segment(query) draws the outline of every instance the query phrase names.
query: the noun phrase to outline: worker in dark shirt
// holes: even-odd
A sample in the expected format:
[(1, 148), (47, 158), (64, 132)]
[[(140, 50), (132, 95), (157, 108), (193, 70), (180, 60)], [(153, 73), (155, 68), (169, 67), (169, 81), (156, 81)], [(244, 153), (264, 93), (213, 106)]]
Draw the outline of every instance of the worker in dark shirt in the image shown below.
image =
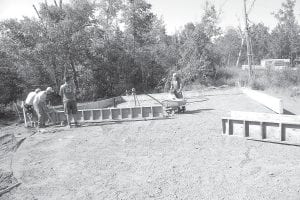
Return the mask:
[(79, 126), (78, 125), (76, 117), (77, 111), (76, 92), (74, 85), (72, 82), (70, 77), (66, 77), (65, 79), (65, 83), (60, 87), (60, 93), (59, 93), (62, 98), (63, 103), (64, 107), (64, 111), (66, 115), (67, 119), (68, 127), (71, 128), (71, 124), (72, 116), (74, 119), (75, 127)]
[(182, 91), (182, 85), (181, 80), (178, 75), (177, 73), (173, 73), (172, 79), (171, 81), (171, 85), (170, 92), (175, 95), (176, 98), (183, 98)]

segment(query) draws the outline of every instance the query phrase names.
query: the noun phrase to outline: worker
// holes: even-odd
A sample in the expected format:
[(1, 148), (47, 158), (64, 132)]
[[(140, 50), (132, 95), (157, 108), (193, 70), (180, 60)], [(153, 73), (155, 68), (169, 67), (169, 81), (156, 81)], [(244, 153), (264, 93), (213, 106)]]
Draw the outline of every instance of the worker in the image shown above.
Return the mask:
[(46, 117), (47, 119), (47, 114), (49, 111), (48, 107), (47, 106), (46, 101), (47, 95), (48, 95), (54, 92), (52, 88), (50, 87), (49, 87), (44, 91), (42, 91), (37, 94), (34, 98), (33, 103), (34, 109), (37, 114), (38, 118), (38, 127), (41, 128), (45, 127)]
[(79, 125), (77, 122), (76, 116), (77, 112), (76, 92), (74, 85), (71, 80), (71, 77), (67, 77), (69, 76), (65, 77), (65, 82), (60, 88), (60, 92), (59, 94), (62, 98), (64, 108), (64, 112), (66, 115), (68, 128), (71, 128), (71, 124), (72, 116), (74, 119), (75, 127), (78, 127)]
[(33, 118), (36, 116), (34, 112), (33, 103), (35, 97), (41, 90), (42, 89), (38, 88), (34, 91), (32, 91), (28, 94), (26, 99), (24, 105), (25, 112), (28, 117), (32, 123)]
[(176, 98), (183, 98), (182, 91), (182, 85), (181, 80), (178, 75), (177, 73), (173, 73), (173, 76), (172, 77), (170, 90), (171, 94), (174, 94)]

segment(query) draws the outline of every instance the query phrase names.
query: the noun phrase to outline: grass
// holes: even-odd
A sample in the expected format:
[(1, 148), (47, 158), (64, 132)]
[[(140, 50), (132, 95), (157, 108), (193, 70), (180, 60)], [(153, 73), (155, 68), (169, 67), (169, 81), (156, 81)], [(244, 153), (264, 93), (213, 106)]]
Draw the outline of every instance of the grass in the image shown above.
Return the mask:
[(232, 86), (237, 85), (244, 86), (248, 86), (256, 90), (271, 90), (284, 92), (290, 94), (290, 96), (296, 96), (300, 94), (300, 70), (294, 68), (290, 68), (282, 70), (258, 70), (253, 72), (252, 80), (249, 79), (248, 71), (243, 70), (239, 68), (233, 67), (228, 68), (221, 68), (217, 71), (215, 84), (216, 86), (223, 85), (227, 85)]

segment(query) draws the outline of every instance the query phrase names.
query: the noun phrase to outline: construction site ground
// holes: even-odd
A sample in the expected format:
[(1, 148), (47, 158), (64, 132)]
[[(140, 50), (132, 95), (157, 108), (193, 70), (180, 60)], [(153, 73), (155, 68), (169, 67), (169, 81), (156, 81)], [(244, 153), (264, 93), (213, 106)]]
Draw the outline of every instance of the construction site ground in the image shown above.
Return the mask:
[[(13, 134), (19, 138), (26, 138), (15, 152), (8, 154), (0, 165), (1, 169), (12, 170), (14, 177), (22, 184), (0, 197), (4, 200), (25, 200), (70, 199), (74, 200), (103, 199), (126, 199), (130, 200), (157, 199), (211, 199), (246, 200), (261, 199), (296, 200), (300, 199), (300, 147), (296, 146), (268, 143), (248, 140), (244, 138), (222, 135), (221, 117), (226, 116), (230, 110), (261, 112), (273, 113), (244, 95), (236, 88), (185, 92), (188, 99), (187, 110), (185, 114), (176, 114), (168, 119), (147, 120), (91, 124), (84, 124), (81, 128), (50, 127), (38, 132), (34, 129), (26, 129), (22, 125), (2, 127), (0, 130), (1, 134)], [(143, 98), (142, 105), (156, 103), (152, 100)]]

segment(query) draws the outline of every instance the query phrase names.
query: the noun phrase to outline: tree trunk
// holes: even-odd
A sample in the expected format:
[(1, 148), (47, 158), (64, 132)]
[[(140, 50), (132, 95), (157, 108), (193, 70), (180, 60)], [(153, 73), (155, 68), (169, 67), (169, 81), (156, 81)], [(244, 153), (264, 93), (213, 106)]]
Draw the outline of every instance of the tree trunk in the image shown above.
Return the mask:
[(59, 89), (60, 88), (57, 80), (57, 75), (56, 77), (57, 73), (56, 74), (57, 68), (56, 63), (53, 57), (51, 61), (52, 63), (53, 69), (54, 81), (57, 89)]
[(239, 67), (241, 54), (242, 52), (243, 47), (244, 43), (244, 39), (242, 36), (242, 40), (239, 53), (238, 56), (236, 64), (236, 67)]
[(70, 64), (72, 69), (73, 75), (73, 79), (75, 84), (76, 90), (77, 91), (79, 91), (79, 87), (77, 77), (77, 72), (76, 71), (74, 62), (72, 58), (70, 58)]

